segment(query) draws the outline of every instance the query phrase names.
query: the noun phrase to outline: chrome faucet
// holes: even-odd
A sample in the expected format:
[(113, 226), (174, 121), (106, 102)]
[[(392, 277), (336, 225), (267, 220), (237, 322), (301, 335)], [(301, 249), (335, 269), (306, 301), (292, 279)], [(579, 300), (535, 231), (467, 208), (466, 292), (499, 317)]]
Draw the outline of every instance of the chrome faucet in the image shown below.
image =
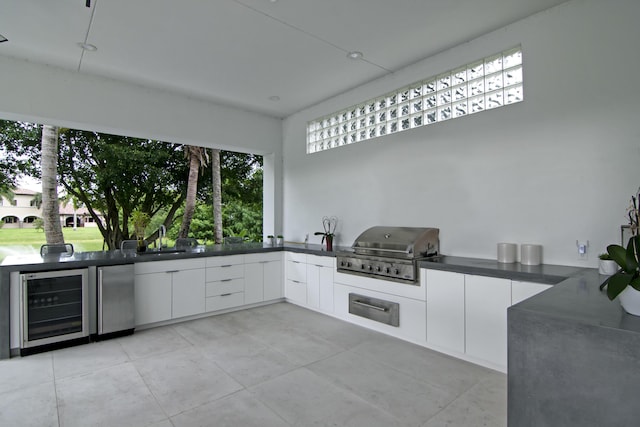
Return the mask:
[(167, 237), (166, 236), (166, 228), (164, 224), (161, 224), (159, 228), (159, 250), (162, 250), (163, 246), (163, 238)]

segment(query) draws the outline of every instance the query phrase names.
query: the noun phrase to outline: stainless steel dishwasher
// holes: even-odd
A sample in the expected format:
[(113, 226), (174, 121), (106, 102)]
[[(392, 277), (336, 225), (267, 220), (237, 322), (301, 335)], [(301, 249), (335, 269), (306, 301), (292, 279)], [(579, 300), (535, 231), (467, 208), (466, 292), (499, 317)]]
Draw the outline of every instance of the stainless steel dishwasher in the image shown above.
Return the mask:
[(132, 334), (135, 326), (134, 317), (134, 300), (135, 296), (134, 291), (134, 264), (125, 264), (127, 265), (108, 266), (98, 267), (97, 272), (97, 305), (98, 311), (97, 328), (98, 336), (105, 339), (109, 336)]

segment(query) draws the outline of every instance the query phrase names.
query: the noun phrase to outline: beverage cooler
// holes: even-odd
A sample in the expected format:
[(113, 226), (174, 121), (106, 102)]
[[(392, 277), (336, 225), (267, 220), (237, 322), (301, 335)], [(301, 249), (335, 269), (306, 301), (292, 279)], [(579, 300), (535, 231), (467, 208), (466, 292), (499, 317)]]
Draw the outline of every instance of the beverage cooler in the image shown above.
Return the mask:
[(20, 275), (20, 319), (21, 323), (20, 332), (21, 350), (75, 339), (88, 338), (89, 334), (88, 279), (88, 268), (81, 269), (52, 271), (32, 273), (25, 273)]

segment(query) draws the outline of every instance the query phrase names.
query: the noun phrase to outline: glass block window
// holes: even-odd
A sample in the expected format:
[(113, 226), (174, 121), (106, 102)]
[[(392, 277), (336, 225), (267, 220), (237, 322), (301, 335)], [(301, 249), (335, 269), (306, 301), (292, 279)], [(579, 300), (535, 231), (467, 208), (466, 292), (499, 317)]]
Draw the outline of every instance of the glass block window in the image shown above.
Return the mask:
[(439, 122), (444, 121), (523, 101), (522, 49), (518, 46), (513, 48), (401, 88), (392, 92), (351, 107), (311, 121), (307, 125), (307, 153), (313, 153), (344, 145), (351, 144)]

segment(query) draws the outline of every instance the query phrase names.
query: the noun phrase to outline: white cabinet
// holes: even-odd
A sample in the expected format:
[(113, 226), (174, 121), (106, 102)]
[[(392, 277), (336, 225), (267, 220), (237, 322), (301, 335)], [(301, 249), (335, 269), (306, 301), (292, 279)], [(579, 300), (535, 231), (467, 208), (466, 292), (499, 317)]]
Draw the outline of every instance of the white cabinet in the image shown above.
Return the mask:
[(284, 297), (284, 292), (282, 272), (282, 252), (272, 252), (261, 254), (251, 254), (245, 255), (245, 289), (244, 304), (250, 304), (278, 299)]
[(311, 255), (307, 255), (307, 306), (331, 313), (334, 311), (334, 284), (335, 258)]
[(512, 281), (512, 287), (511, 304), (513, 305), (525, 300), (539, 293), (552, 287), (552, 285), (538, 283), (518, 281)]
[(308, 255), (297, 253), (285, 253), (286, 276), (285, 287), (285, 297), (291, 302), (310, 308), (330, 313), (334, 313), (334, 282), (335, 258), (327, 256)]
[(501, 367), (506, 367), (507, 363), (507, 309), (511, 304), (511, 280), (505, 279), (479, 276), (465, 275), (465, 349), (467, 355), (483, 360)]
[(171, 319), (172, 311), (172, 273), (162, 272), (158, 273), (135, 274), (135, 322), (136, 326), (163, 321)]
[(207, 258), (206, 266), (205, 307), (205, 312), (214, 311), (236, 307), (245, 304), (245, 276), (244, 255), (233, 255), (231, 256), (220, 256)]
[(294, 303), (306, 306), (307, 304), (307, 273), (306, 254), (294, 253), (287, 252), (285, 260), (286, 271), (285, 292), (285, 297), (290, 301)]
[(172, 273), (172, 318), (176, 318), (203, 313), (205, 310), (205, 268), (201, 268), (190, 270), (183, 270)]
[(427, 342), (435, 347), (463, 354), (465, 350), (465, 278), (464, 274), (433, 270), (423, 270), (421, 276), (426, 282), (427, 319), (426, 328), (426, 336)]
[(204, 259), (185, 259), (183, 260), (157, 261), (140, 263), (136, 263), (134, 267), (135, 275), (135, 320), (136, 326), (168, 320), (204, 312), (205, 280)]

